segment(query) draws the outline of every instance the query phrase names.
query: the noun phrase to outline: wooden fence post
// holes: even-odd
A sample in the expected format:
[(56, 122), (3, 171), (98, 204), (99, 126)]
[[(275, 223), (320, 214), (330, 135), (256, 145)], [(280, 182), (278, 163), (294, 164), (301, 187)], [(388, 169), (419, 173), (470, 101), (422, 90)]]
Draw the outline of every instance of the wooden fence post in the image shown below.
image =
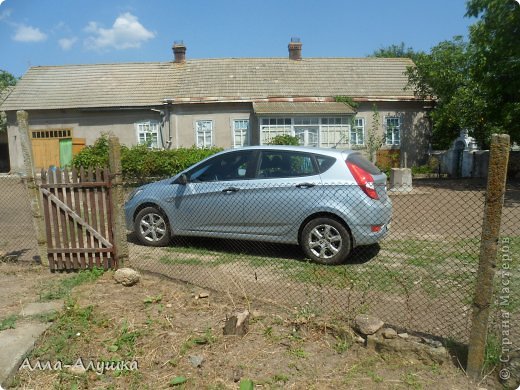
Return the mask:
[(484, 361), (490, 311), (493, 300), (494, 280), (501, 222), (502, 210), (504, 199), (510, 144), (510, 136), (503, 134), (493, 134), (491, 143), (485, 204), (480, 251), (480, 255), (475, 292), (473, 303), (473, 312), (468, 354), (467, 373), (474, 381), (480, 381)]
[(47, 243), (46, 238), (44, 216), (42, 212), (41, 198), (38, 186), (35, 179), (34, 161), (31, 141), (29, 136), (28, 115), (27, 111), (17, 111), (17, 119), (21, 145), (24, 162), (26, 186), (28, 190), (30, 201), (31, 212), (36, 235), (38, 250), (42, 265), (49, 266), (47, 255)]
[(118, 137), (110, 135), (108, 140), (109, 142), (109, 166), (112, 177), (111, 186), (112, 184), (111, 195), (113, 211), (112, 210), (113, 225), (114, 245), (116, 249), (117, 263), (119, 267), (123, 266), (124, 262), (128, 260), (129, 254), (126, 232), (126, 227), (124, 211), (125, 194), (122, 183), (121, 148)]

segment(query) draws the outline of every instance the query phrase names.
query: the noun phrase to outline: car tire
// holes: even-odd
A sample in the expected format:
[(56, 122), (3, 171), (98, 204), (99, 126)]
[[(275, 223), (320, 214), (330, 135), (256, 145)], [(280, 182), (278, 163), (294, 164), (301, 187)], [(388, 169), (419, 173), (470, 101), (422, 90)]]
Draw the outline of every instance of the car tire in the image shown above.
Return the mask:
[(155, 207), (146, 207), (138, 213), (134, 221), (134, 230), (139, 241), (141, 243), (148, 246), (154, 246), (156, 247), (165, 246), (171, 241), (171, 231), (168, 220), (163, 212)]
[(314, 218), (306, 224), (303, 229), (301, 235), (300, 244), (306, 256), (316, 263), (330, 265), (343, 263), (350, 253), (352, 245), (350, 235), (346, 227), (342, 223), (332, 218), (326, 217)]

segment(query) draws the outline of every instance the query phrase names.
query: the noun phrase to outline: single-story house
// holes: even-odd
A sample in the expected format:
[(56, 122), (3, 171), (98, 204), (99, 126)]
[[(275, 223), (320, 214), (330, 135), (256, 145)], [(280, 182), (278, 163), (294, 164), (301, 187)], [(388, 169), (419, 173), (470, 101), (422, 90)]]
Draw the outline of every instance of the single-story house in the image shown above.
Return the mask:
[[(427, 153), (430, 134), (430, 126), (427, 113), (430, 102), (419, 99), (408, 89), (405, 71), (414, 62), (403, 58), (302, 58), (302, 43), (294, 39), (289, 45), (289, 56), (285, 58), (256, 58), (186, 59), (186, 46), (180, 42), (173, 44), (173, 61), (167, 62), (48, 66), (31, 67), (0, 107), (7, 114), (10, 169), (15, 172), (23, 167), (23, 162), (16, 118), (16, 110), (27, 110), (36, 167), (67, 165), (73, 155), (85, 145), (91, 145), (103, 132), (112, 133), (120, 138), (121, 143), (128, 145), (143, 143), (155, 148), (202, 147), (216, 146), (230, 148), (267, 143), (276, 135), (288, 134), (298, 137), (302, 144), (311, 146), (366, 149), (370, 130), (375, 128), (383, 143), (382, 150), (406, 154), (408, 165), (420, 163)], [(358, 105), (354, 107), (337, 100), (337, 96), (346, 96)], [(378, 111), (374, 119), (374, 104)]]

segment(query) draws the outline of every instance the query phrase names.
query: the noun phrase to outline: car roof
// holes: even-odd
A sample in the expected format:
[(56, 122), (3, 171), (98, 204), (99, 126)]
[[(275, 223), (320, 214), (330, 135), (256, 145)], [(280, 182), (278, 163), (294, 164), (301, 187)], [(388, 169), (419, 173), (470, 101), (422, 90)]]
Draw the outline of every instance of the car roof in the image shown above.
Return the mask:
[(293, 151), (297, 151), (310, 153), (327, 154), (331, 155), (345, 153), (343, 154), (347, 155), (354, 152), (354, 151), (347, 149), (321, 148), (306, 146), (277, 145), (260, 145), (256, 146), (246, 146), (232, 149), (228, 149), (222, 152), (223, 153), (234, 151), (247, 150), (270, 150)]

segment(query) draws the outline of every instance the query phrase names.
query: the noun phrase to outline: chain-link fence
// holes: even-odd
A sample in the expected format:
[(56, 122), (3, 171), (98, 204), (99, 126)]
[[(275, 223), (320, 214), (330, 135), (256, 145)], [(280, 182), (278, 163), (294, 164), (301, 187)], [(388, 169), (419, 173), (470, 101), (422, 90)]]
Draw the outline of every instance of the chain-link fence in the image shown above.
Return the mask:
[[(178, 195), (161, 193), (158, 185), (156, 195), (168, 200), (172, 210), (188, 206), (183, 215), (166, 213), (166, 220), (175, 237), (165, 247), (144, 246), (135, 232), (128, 235), (130, 250), (129, 264), (139, 269), (158, 273), (199, 286), (228, 293), (233, 297), (268, 301), (284, 306), (349, 319), (360, 313), (370, 313), (395, 326), (464, 342), (468, 340), (479, 255), (486, 186), (485, 180), (414, 180), (412, 191), (387, 192), (392, 204), (392, 219), (387, 235), (376, 244), (355, 247), (342, 264), (324, 265), (309, 260), (308, 254), (297, 244), (283, 242), (301, 238), (306, 223), (318, 216), (324, 226), (333, 213), (304, 218), (307, 208), (330, 200), (320, 187), (299, 188), (293, 183), (280, 184), (284, 191), (275, 192), (273, 188), (265, 187), (258, 193), (243, 191), (242, 198), (235, 192), (206, 185), (206, 195), (192, 198), (190, 204), (180, 205)], [(520, 290), (518, 283), (520, 248), (520, 182), (508, 182), (503, 212), (496, 280), (496, 308), (493, 323), (497, 339), (508, 337), (516, 346), (520, 340), (518, 328), (520, 305)], [(34, 261), (38, 259), (37, 242), (30, 209), (30, 200), (22, 179), (17, 176), (2, 176), (0, 180), (0, 254), (3, 260)], [(368, 236), (379, 233), (370, 230), (380, 222), (370, 218), (368, 209), (357, 199), (350, 209), (359, 213), (357, 221), (367, 217), (365, 227)], [(304, 238), (318, 254), (325, 246), (318, 230), (310, 228)], [(350, 243), (361, 241), (358, 228), (347, 224)], [(352, 188), (334, 189), (333, 196), (348, 197), (350, 191), (360, 191), (356, 185)], [(333, 224), (328, 233), (333, 248), (339, 228)], [(176, 221), (168, 221), (167, 215), (178, 215), (182, 226)], [(211, 198), (211, 194), (225, 197), (226, 204)], [(178, 229), (184, 229), (185, 236), (174, 235)], [(170, 185), (170, 191), (177, 191), (181, 186)], [(305, 221), (291, 227), (289, 221)], [(186, 193), (182, 201), (189, 202), (191, 197)], [(214, 238), (224, 231), (227, 238)], [(342, 224), (341, 218), (331, 218)], [(323, 251), (325, 256), (333, 252)]]
[[(230, 190), (206, 183), (203, 189), (172, 185), (168, 182), (157, 185), (152, 196), (167, 200), (164, 211), (159, 207), (152, 209), (153, 199), (133, 213), (134, 218), (146, 207), (144, 214), (156, 214), (158, 219), (142, 218), (134, 227), (142, 233), (130, 233), (130, 263), (134, 267), (249, 299), (261, 299), (288, 307), (349, 318), (359, 313), (370, 313), (395, 326), (464, 342), (468, 340), (479, 255), (486, 186), (485, 180), (415, 180), (411, 191), (388, 192), (392, 205), (392, 220), (386, 237), (375, 244), (356, 246), (342, 264), (324, 265), (309, 260), (309, 250), (302, 249), (306, 244), (325, 257), (333, 253), (334, 237), (340, 240), (342, 231), (329, 220), (335, 220), (347, 228), (351, 243), (379, 236), (378, 229), (386, 229), (372, 213), (382, 212), (353, 195), (360, 187), (298, 189), (290, 182), (259, 188)], [(510, 242), (511, 257), (517, 269), (520, 250), (520, 185), (508, 184), (502, 221), (502, 237)], [(183, 233), (164, 247), (143, 246), (147, 239), (160, 238), (169, 229)], [(329, 213), (321, 209), (335, 198), (350, 204), (345, 219), (333, 215), (333, 204)], [(513, 317), (518, 315), (518, 296), (511, 296)], [(314, 236), (307, 234), (320, 225), (330, 225), (328, 232), (316, 230)], [(300, 246), (282, 241), (300, 240)], [(307, 230), (306, 225), (313, 220), (319, 220)], [(309, 211), (314, 209), (323, 211), (314, 215)]]
[(0, 175), (0, 257), (4, 261), (40, 261), (37, 245), (37, 240), (31, 212), (29, 194), (22, 178), (17, 175)]

